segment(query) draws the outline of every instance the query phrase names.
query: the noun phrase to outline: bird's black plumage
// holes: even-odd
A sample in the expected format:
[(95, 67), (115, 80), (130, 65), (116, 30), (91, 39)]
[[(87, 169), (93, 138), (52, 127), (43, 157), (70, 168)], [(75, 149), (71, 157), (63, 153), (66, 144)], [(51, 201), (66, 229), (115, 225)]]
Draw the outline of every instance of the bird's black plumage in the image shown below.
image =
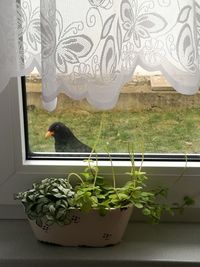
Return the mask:
[(55, 122), (49, 127), (48, 132), (52, 136), (54, 137), (55, 141), (55, 151), (58, 152), (91, 152), (92, 149), (90, 147), (83, 143), (79, 140), (76, 137), (69, 128), (62, 123), (60, 122)]

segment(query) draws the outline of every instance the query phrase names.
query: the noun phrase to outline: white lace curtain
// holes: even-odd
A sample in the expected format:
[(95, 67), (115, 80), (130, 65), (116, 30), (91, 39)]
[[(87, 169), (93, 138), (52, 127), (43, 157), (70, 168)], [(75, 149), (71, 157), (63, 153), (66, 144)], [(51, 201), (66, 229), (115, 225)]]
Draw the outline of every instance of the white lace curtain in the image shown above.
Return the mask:
[(63, 92), (74, 99), (81, 99), (85, 98), (95, 107), (103, 109), (111, 108), (116, 104), (120, 91), (121, 85), (131, 79), (137, 64), (150, 71), (160, 70), (178, 92), (186, 94), (194, 94), (199, 89), (200, 83), (200, 0), (72, 0), (0, 0), (0, 92), (4, 89), (10, 78), (14, 76), (27, 75), (36, 67), (42, 76), (42, 96), (45, 107), (50, 110), (56, 108), (56, 101), (58, 93)]

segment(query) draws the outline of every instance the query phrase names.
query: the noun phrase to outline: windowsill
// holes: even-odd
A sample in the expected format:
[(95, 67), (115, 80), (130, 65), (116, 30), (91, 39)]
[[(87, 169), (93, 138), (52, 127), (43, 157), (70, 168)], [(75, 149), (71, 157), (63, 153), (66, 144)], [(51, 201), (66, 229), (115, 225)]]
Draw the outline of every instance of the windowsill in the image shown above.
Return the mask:
[(18, 266), (29, 267), (35, 266), (40, 267), (53, 267), (57, 266), (62, 267), (71, 266), (75, 267), (96, 266), (113, 267), (123, 266), (127, 267), (131, 266), (135, 266), (139, 267), (144, 266), (188, 266), (200, 266), (200, 227), (199, 223), (163, 223), (159, 225), (152, 225), (144, 223), (130, 223), (122, 243), (112, 247), (102, 248), (77, 248), (61, 247), (42, 243), (37, 241), (33, 235), (27, 221), (23, 220), (0, 220), (0, 267), (14, 267)]

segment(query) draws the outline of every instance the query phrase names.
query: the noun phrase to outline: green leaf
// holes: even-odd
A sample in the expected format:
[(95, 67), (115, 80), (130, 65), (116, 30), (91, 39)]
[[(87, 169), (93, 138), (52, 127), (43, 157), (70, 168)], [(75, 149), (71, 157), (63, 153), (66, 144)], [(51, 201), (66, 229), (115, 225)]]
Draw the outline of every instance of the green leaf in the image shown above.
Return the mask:
[(33, 213), (27, 213), (28, 218), (31, 220), (35, 220), (37, 218), (37, 214)]
[(101, 194), (99, 194), (98, 197), (99, 200), (104, 200), (105, 199), (105, 195)]
[(98, 202), (98, 198), (96, 196), (92, 196), (91, 199), (94, 204), (97, 204)]
[(59, 193), (59, 190), (57, 188), (53, 188), (52, 191), (52, 192), (57, 193)]
[(124, 193), (120, 193), (116, 195), (118, 196), (117, 197), (122, 200), (126, 200), (130, 197)]
[(49, 212), (50, 210), (51, 215), (55, 214), (56, 209), (54, 205), (52, 204), (48, 206)]
[(139, 203), (134, 203), (134, 206), (139, 209), (143, 208), (143, 204)]
[(101, 207), (100, 206), (99, 213), (101, 216), (105, 216), (108, 212), (108, 209)]
[(54, 195), (56, 198), (65, 198), (66, 196), (60, 193), (58, 193)]
[(42, 221), (40, 217), (37, 217), (36, 220), (36, 224), (40, 227), (44, 226), (43, 225)]
[(152, 212), (148, 209), (146, 208), (142, 210), (142, 211), (145, 216), (149, 216), (151, 213)]
[(187, 206), (190, 206), (195, 204), (194, 198), (193, 200), (191, 197), (187, 196), (185, 196), (183, 200), (184, 200), (184, 204)]

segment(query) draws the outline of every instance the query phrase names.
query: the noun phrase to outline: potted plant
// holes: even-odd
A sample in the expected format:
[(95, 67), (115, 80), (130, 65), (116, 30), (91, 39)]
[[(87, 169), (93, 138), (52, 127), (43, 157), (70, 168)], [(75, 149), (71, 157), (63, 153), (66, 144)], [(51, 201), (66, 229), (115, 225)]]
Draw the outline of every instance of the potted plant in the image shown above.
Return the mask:
[(146, 190), (146, 183), (148, 178), (145, 172), (142, 172), (141, 168), (136, 169), (134, 165), (134, 161), (133, 157), (131, 158), (132, 166), (128, 174), (129, 180), (121, 187), (116, 187), (116, 179), (113, 166), (111, 160), (111, 167), (113, 176), (111, 181), (100, 175), (100, 169), (97, 161), (91, 161), (91, 156), (85, 169), (82, 173), (70, 173), (66, 179), (62, 178), (47, 178), (33, 184), (33, 188), (24, 192), (18, 193), (17, 197), (23, 204), (32, 228), (38, 240), (65, 246), (92, 246), (101, 247), (115, 244), (120, 242), (122, 238), (133, 209), (137, 208), (141, 209), (142, 213), (150, 218), (153, 222), (158, 223), (164, 211), (170, 212), (172, 214), (175, 209), (181, 209), (186, 205), (192, 204), (191, 198), (185, 197), (182, 205), (175, 204), (171, 206), (159, 201), (161, 197), (166, 197), (168, 191), (163, 187), (151, 190)]

